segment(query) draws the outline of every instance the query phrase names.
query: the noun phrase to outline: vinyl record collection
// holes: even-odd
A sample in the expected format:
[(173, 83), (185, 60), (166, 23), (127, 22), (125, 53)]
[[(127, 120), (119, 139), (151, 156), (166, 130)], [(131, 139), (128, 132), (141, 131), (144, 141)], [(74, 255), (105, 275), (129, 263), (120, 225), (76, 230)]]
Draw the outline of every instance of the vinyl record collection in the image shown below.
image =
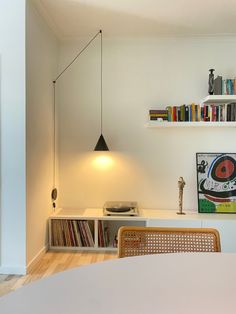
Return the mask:
[(51, 233), (52, 237), (51, 241), (52, 245), (53, 246), (65, 247), (63, 246), (71, 247), (94, 247), (94, 226), (93, 221), (81, 220), (56, 219), (51, 220)]
[[(52, 219), (51, 222), (51, 245), (57, 247), (94, 247), (95, 245), (94, 224), (94, 220), (81, 220), (59, 219)], [(108, 225), (106, 221), (98, 220), (98, 247), (109, 247), (109, 232)]]

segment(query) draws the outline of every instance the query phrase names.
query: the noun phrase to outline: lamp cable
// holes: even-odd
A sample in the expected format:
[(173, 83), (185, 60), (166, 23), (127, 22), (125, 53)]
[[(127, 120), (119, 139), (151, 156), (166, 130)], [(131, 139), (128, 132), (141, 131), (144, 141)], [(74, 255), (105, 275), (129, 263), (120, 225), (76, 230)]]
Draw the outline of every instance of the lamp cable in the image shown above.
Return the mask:
[(102, 30), (99, 30), (93, 37), (83, 48), (74, 58), (61, 72), (55, 79), (53, 82), (53, 188), (51, 194), (51, 196), (53, 204), (53, 208), (56, 208), (56, 204), (55, 201), (57, 198), (56, 177), (56, 83), (59, 78), (67, 71), (67, 69), (71, 67), (71, 66), (87, 48), (95, 39), (100, 33), (101, 35), (101, 133), (102, 131), (102, 86), (103, 88), (102, 81), (102, 34)]
[(103, 127), (103, 119), (102, 115), (103, 109), (103, 45), (102, 30), (100, 30), (101, 36), (101, 133), (102, 135)]
[(56, 78), (53, 82), (56, 82), (63, 74), (77, 59), (83, 52), (93, 41), (101, 32), (102, 35), (102, 31), (100, 29), (99, 32), (95, 35), (94, 36), (85, 46), (75, 57), (63, 70)]
[(53, 111), (53, 186), (55, 189), (55, 182), (56, 180), (55, 175), (56, 159), (56, 87), (54, 82), (53, 86), (54, 94)]

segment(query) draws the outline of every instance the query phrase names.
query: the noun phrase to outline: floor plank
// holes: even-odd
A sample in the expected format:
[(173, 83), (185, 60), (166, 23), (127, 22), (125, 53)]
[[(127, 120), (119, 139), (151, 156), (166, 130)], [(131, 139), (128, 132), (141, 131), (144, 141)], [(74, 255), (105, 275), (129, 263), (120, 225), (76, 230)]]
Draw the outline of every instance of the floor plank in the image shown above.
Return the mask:
[(88, 264), (101, 262), (107, 260), (117, 258), (117, 254), (109, 252), (108, 253), (102, 252), (97, 253), (93, 252), (50, 252), (49, 250), (28, 274), (24, 276), (12, 275), (0, 275), (0, 296), (1, 296), (15, 290), (16, 289), (31, 282), (51, 275), (58, 272)]

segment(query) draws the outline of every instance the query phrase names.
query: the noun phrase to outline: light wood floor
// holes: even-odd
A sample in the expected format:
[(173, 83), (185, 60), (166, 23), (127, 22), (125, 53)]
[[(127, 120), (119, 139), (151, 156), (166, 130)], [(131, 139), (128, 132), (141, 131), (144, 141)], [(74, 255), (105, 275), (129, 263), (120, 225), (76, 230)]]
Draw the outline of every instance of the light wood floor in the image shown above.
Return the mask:
[(8, 275), (0, 275), (0, 296), (8, 293), (24, 285), (41, 278), (49, 276), (55, 273), (76, 267), (80, 267), (80, 266), (112, 259), (117, 258), (117, 254), (113, 253), (107, 253), (75, 252), (47, 252), (30, 273), (24, 276)]

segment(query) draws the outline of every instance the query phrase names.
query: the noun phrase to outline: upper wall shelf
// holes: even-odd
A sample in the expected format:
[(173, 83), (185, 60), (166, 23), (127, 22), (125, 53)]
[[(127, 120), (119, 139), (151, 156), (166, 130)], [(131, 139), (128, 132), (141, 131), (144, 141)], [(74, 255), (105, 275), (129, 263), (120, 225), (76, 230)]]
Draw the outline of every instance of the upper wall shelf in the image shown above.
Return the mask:
[(208, 95), (208, 96), (203, 99), (202, 99), (200, 103), (221, 103), (225, 104), (233, 102), (236, 102), (236, 95)]
[(156, 121), (149, 121), (145, 126), (149, 128), (163, 128), (184, 127), (228, 127), (236, 127), (236, 123), (235, 121), (231, 122), (232, 121), (220, 122), (196, 122), (170, 122), (160, 121), (162, 122)]

